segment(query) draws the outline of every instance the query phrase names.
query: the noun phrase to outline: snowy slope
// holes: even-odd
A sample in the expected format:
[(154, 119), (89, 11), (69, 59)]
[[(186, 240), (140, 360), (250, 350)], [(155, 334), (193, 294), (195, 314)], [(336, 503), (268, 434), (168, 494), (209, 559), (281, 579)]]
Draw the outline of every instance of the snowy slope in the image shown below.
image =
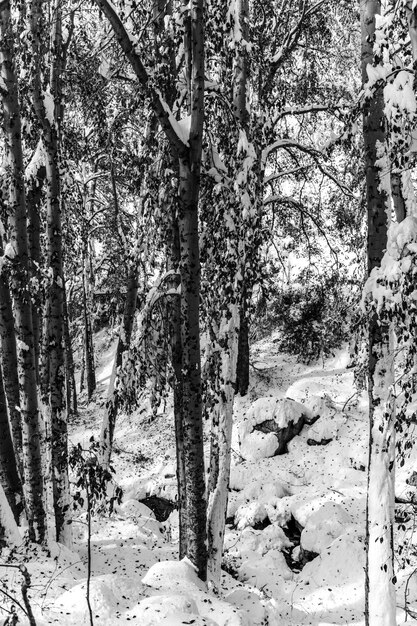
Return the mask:
[[(286, 626), (345, 624), (363, 624), (364, 540), (367, 439), (366, 397), (355, 394), (352, 371), (346, 368), (348, 356), (342, 351), (329, 361), (309, 367), (296, 363), (293, 357), (277, 353), (273, 336), (254, 345), (252, 352), (252, 379), (249, 395), (236, 401), (231, 488), (227, 517), (222, 599), (214, 597), (197, 578), (190, 562), (176, 562), (178, 530), (175, 510), (166, 522), (158, 522), (150, 509), (138, 501), (152, 494), (175, 500), (175, 455), (172, 408), (169, 402), (155, 420), (151, 420), (147, 401), (134, 416), (121, 416), (116, 431), (114, 459), (118, 481), (124, 490), (124, 502), (111, 517), (101, 516), (93, 519), (91, 597), (94, 625), (137, 624), (144, 626), (156, 624), (269, 625)], [(90, 623), (86, 601), (86, 513), (77, 513), (73, 523), (74, 551), (55, 545), (49, 553), (38, 548), (35, 554), (22, 547), (11, 558), (12, 564), (24, 559), (32, 577), (32, 604), (38, 624), (84, 625)], [(306, 414), (320, 416), (314, 423), (306, 424), (288, 445), (288, 453), (273, 457), (248, 459), (239, 439), (251, 419), (251, 428), (262, 421), (262, 407), (277, 406), (277, 399), (291, 398), (306, 407)], [(398, 623), (405, 621), (404, 605), (417, 613), (417, 583), (413, 519), (406, 521), (398, 534)], [(103, 345), (98, 375), (101, 385), (93, 403), (83, 407), (79, 418), (71, 425), (71, 441), (87, 443), (91, 434), (98, 438), (103, 404), (115, 348), (103, 334), (98, 339)], [(403, 498), (416, 489), (407, 482), (417, 468), (415, 453), (397, 473), (398, 495)], [(9, 594), (21, 602), (19, 570), (2, 567)], [(10, 601), (5, 597), (2, 606), (10, 609)], [(289, 412), (285, 420), (292, 420), (295, 414)], [(416, 623), (409, 614), (407, 624)]]

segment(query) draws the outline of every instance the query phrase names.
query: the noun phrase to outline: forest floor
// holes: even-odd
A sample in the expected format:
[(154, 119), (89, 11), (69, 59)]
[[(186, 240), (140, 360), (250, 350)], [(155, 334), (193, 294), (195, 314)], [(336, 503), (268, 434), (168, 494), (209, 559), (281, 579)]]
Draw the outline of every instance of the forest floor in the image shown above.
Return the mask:
[[(178, 515), (174, 510), (166, 521), (158, 522), (151, 510), (141, 501), (154, 495), (172, 501), (176, 494), (175, 453), (172, 407), (170, 399), (152, 420), (148, 400), (131, 416), (122, 415), (117, 425), (113, 459), (116, 481), (124, 491), (123, 502), (111, 516), (97, 515), (92, 519), (90, 596), (95, 626), (138, 624), (142, 626), (187, 624), (221, 626), (281, 626), (363, 624), (365, 551), (364, 544), (367, 445), (367, 394), (356, 394), (346, 350), (340, 350), (334, 357), (310, 366), (299, 364), (294, 357), (277, 352), (275, 334), (253, 345), (250, 390), (246, 397), (236, 399), (231, 479), (221, 594), (215, 596), (199, 581), (189, 561), (178, 562)], [(18, 548), (8, 557), (13, 564), (24, 561), (32, 577), (31, 601), (37, 625), (81, 626), (90, 623), (86, 600), (87, 530), (86, 513), (75, 512), (73, 524), (74, 545), (72, 551), (56, 543), (49, 550)], [(287, 453), (270, 458), (242, 459), (239, 437), (251, 406), (267, 406), (267, 397), (296, 400), (321, 416), (314, 424), (308, 425), (289, 443)], [(396, 549), (398, 623), (417, 624), (417, 568), (414, 508), (403, 504), (397, 512)], [(98, 389), (91, 404), (81, 403), (80, 414), (70, 425), (70, 442), (88, 448), (92, 436), (98, 439), (114, 350), (110, 336), (103, 330), (96, 338), (98, 349)], [(21, 575), (17, 569), (3, 568), (0, 606), (10, 610), (12, 597), (22, 604), (20, 589)], [(414, 450), (396, 476), (397, 496), (409, 501), (417, 473), (417, 456)], [(20, 624), (28, 623), (19, 607)], [(3, 620), (8, 613), (0, 611)]]

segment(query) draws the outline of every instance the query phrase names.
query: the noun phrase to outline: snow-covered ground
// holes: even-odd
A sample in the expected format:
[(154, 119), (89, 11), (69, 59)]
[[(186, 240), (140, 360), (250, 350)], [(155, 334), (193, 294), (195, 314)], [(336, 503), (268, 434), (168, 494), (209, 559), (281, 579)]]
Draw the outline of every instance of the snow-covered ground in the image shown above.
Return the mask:
[[(141, 626), (182, 624), (232, 626), (363, 624), (364, 594), (364, 535), (367, 451), (367, 394), (356, 395), (346, 352), (342, 350), (334, 357), (310, 367), (297, 363), (294, 358), (277, 352), (273, 335), (252, 347), (252, 383), (247, 397), (236, 400), (231, 487), (227, 517), (222, 597), (215, 597), (197, 577), (189, 561), (177, 562), (178, 536), (177, 514), (174, 510), (166, 522), (158, 522), (153, 512), (140, 501), (152, 495), (174, 500), (176, 487), (172, 406), (168, 403), (155, 420), (151, 420), (147, 401), (133, 416), (121, 416), (116, 431), (113, 459), (117, 480), (124, 491), (124, 501), (112, 516), (96, 516), (92, 523), (92, 574), (90, 594), (95, 626), (137, 624)], [(21, 547), (9, 556), (11, 565), (24, 561), (32, 577), (31, 600), (38, 626), (49, 624), (80, 626), (90, 623), (86, 599), (87, 530), (85, 513), (76, 513), (73, 524), (74, 546), (71, 551), (57, 544), (48, 552), (39, 548), (34, 552)], [(417, 624), (417, 568), (412, 507), (401, 504), (396, 532), (397, 552), (398, 623)], [(71, 442), (88, 445), (90, 436), (99, 436), (102, 411), (114, 350), (103, 332), (96, 339), (102, 345), (98, 375), (99, 387), (93, 403), (83, 408), (71, 427)], [(274, 457), (276, 435), (258, 429), (266, 421), (282, 428), (303, 418), (301, 431), (287, 444), (287, 452)], [(22, 603), (20, 589), (21, 573), (15, 568), (1, 568), (3, 595), (0, 605), (10, 610), (11, 597)], [(407, 500), (413, 491), (413, 472), (417, 471), (416, 452), (397, 472), (397, 496)], [(18, 607), (23, 625), (26, 618)]]

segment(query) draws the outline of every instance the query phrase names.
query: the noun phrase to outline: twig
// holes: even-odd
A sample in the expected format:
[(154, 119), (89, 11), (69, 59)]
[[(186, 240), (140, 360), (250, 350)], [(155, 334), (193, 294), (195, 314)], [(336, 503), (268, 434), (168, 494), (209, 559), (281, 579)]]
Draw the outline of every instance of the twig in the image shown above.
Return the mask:
[(341, 412), (343, 412), (346, 406), (352, 398), (356, 395), (357, 395), (357, 394), (356, 390), (346, 401), (343, 406), (341, 410)]
[(31, 585), (31, 579), (28, 570), (23, 564), (18, 567), (24, 579), (22, 583), (21, 590), (22, 595), (26, 610), (29, 621), (30, 626), (36, 626), (36, 622), (33, 614), (28, 595), (28, 590)]

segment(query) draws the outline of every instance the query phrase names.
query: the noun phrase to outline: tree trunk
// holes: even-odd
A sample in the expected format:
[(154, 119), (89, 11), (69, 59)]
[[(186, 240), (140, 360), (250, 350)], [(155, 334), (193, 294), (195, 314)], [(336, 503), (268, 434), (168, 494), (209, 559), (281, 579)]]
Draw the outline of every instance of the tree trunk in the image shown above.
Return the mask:
[(22, 542), (18, 528), (8, 501), (1, 483), (0, 484), (0, 552), (3, 546), (11, 547), (20, 545)]
[(94, 359), (94, 347), (92, 326), (91, 319), (91, 303), (90, 288), (88, 274), (88, 269), (89, 257), (84, 257), (82, 285), (83, 293), (83, 305), (84, 327), (84, 353), (85, 381), (87, 392), (87, 398), (90, 400), (96, 388), (95, 364)]
[(54, 507), (57, 541), (71, 545), (71, 530), (68, 524), (70, 502), (68, 468), (68, 442), (63, 340), (64, 324), (64, 308), (62, 247), (60, 174), (59, 170), (60, 158), (60, 126), (62, 114), (62, 91), (61, 84), (63, 67), (62, 50), (62, 16), (61, 1), (55, 0), (52, 4), (52, 30), (50, 38), (50, 66), (49, 87), (53, 102), (53, 121), (45, 106), (45, 92), (42, 85), (42, 68), (43, 62), (42, 51), (42, 0), (34, 0), (31, 5), (30, 24), (34, 68), (33, 79), (33, 101), (35, 110), (42, 133), (45, 149), (47, 228), (47, 268), (50, 277), (45, 300), (43, 350), (42, 358), (45, 363), (41, 377), (41, 387), (44, 405), (49, 407), (48, 414), (51, 420), (52, 452), (52, 477), (54, 500)]
[(240, 310), (240, 324), (238, 346), (238, 352), (236, 376), (236, 393), (238, 393), (242, 396), (246, 396), (249, 386), (250, 353), (249, 338), (249, 324), (247, 316), (246, 290), (244, 290), (243, 301)]
[(191, 63), (185, 66), (191, 68), (191, 120), (189, 141), (185, 142), (178, 136), (159, 92), (153, 86), (138, 54), (113, 4), (105, 0), (95, 0), (110, 22), (121, 46), (130, 62), (141, 84), (149, 96), (152, 107), (169, 141), (173, 157), (178, 160), (179, 186), (179, 220), (181, 295), (181, 336), (182, 348), (184, 461), (186, 476), (188, 534), (187, 541), (187, 555), (196, 567), (201, 579), (206, 580), (207, 551), (206, 546), (206, 507), (201, 393), (200, 332), (199, 323), (200, 271), (198, 225), (198, 212), (204, 108), (204, 61), (203, 0), (191, 0), (190, 5), (190, 47), (185, 51), (186, 59), (191, 58)]
[(196, 567), (200, 578), (205, 581), (207, 575), (206, 514), (205, 482), (202, 413), (199, 307), (200, 289), (200, 271), (198, 217), (198, 212), (204, 107), (204, 57), (203, 0), (193, 0), (190, 7), (191, 27), (190, 47), (191, 65), (191, 120), (188, 158), (179, 157), (179, 221), (181, 296), (181, 326), (183, 393), (182, 401), (183, 413), (184, 459), (186, 486), (187, 520), (188, 524), (187, 537), (187, 555)]
[[(174, 297), (170, 304), (169, 311), (171, 354), (174, 377), (173, 386), (176, 448), (178, 499), (179, 523), (179, 558), (182, 559), (187, 553), (187, 529), (188, 525), (187, 516), (186, 481), (184, 452), (183, 407), (182, 345), (181, 336), (181, 305), (179, 297)], [(171, 224), (170, 243), (171, 255), (167, 270), (178, 270), (180, 262), (180, 250), (178, 224), (176, 213), (176, 203), (171, 208)], [(169, 287), (178, 288), (178, 279)]]
[(41, 283), (42, 279), (40, 271), (41, 259), (40, 228), (40, 210), (42, 195), (42, 190), (46, 175), (46, 170), (44, 160), (44, 149), (41, 139), (37, 147), (31, 162), (26, 170), (26, 178), (30, 180), (27, 185), (28, 236), (31, 276), (35, 279), (36, 287), (32, 296), (32, 318), (35, 350), (36, 366), (39, 374), (39, 364), (41, 340), (42, 317), (41, 313), (42, 303)]
[(70, 332), (70, 323), (65, 284), (65, 279), (63, 283), (64, 298), (63, 302), (64, 310), (64, 350), (65, 366), (66, 388), (66, 398), (68, 414), (77, 415), (78, 411), (76, 386), (75, 379), (75, 366), (73, 356), (72, 344)]
[[(248, 300), (248, 291), (245, 283), (247, 279), (245, 269), (246, 257), (243, 262), (242, 281), (240, 299), (241, 303), (239, 312), (240, 320), (238, 350), (236, 378), (236, 392), (242, 396), (246, 395), (249, 385), (249, 337)], [(233, 112), (239, 126), (249, 139), (249, 115), (247, 106), (248, 58), (248, 53), (245, 45), (238, 45), (234, 65), (233, 106)], [(239, 27), (244, 41), (249, 42), (249, 0), (236, 0), (236, 17), (239, 21)], [(257, 253), (252, 250), (252, 254)]]
[(8, 501), (16, 521), (18, 524), (20, 514), (22, 510), (23, 498), (22, 487), (19, 476), (18, 471), (9, 423), (7, 405), (3, 382), (3, 377), (1, 367), (0, 368), (0, 430), (1, 434), (0, 441), (0, 482), (3, 487)]
[[(393, 561), (394, 484), (395, 450), (395, 411), (392, 387), (394, 381), (393, 370), (393, 355), (389, 340), (390, 330), (380, 325), (376, 313), (369, 321), (369, 351), (368, 374), (369, 416), (369, 456), (366, 525), (366, 572), (365, 595), (366, 602), (365, 619), (366, 626), (394, 626), (396, 622), (396, 606)], [(384, 120), (384, 106), (382, 90), (378, 90), (364, 113), (363, 123), (368, 215), (368, 275), (374, 268), (379, 267), (387, 244), (387, 226), (389, 215), (387, 196), (381, 184), (380, 170), (376, 165), (378, 144), (385, 145)], [(380, 1), (361, 0), (362, 57), (362, 80), (364, 85), (367, 81), (367, 65), (373, 61), (373, 38), (375, 30), (375, 15), (380, 14)]]
[(118, 377), (122, 362), (124, 352), (129, 348), (135, 313), (136, 309), (138, 286), (138, 274), (137, 263), (136, 260), (132, 262), (129, 275), (126, 298), (123, 317), (121, 321), (115, 356), (112, 370), (103, 419), (100, 442), (101, 456), (100, 463), (106, 467), (110, 465), (115, 426), (119, 406)]
[(3, 104), (3, 125), (6, 138), (5, 146), (7, 165), (10, 170), (11, 178), (7, 202), (10, 208), (8, 219), (10, 238), (9, 243), (12, 259), (11, 289), (14, 302), (15, 324), (17, 335), (18, 374), (19, 378), (23, 458), (25, 481), (24, 487), (25, 505), (29, 528), (29, 535), (32, 540), (43, 541), (45, 534), (45, 515), (43, 503), (43, 490), (41, 448), (41, 417), (39, 412), (36, 373), (36, 367), (32, 323), (32, 312), (30, 294), (28, 290), (29, 262), (26, 220), (26, 200), (24, 190), (24, 173), (21, 140), (21, 123), (16, 79), (14, 73), (12, 53), (14, 49), (14, 38), (11, 23), (10, 2), (3, 2), (0, 8), (0, 31), (1, 75), (3, 86), (1, 93)]
[[(15, 457), (21, 482), (23, 483), (22, 438), (22, 430), (20, 410), (19, 383), (17, 363), (17, 351), (11, 298), (8, 284), (4, 274), (0, 272), (0, 347), (1, 367), (3, 371), (3, 379), (9, 419)], [(0, 237), (0, 255), (3, 256), (3, 249)]]
[[(245, 226), (242, 222), (236, 224), (237, 240), (229, 242), (228, 251), (232, 272), (230, 288), (237, 290), (236, 304), (232, 304), (228, 301), (222, 304), (223, 314), (221, 318), (218, 341), (223, 347), (222, 351), (216, 403), (213, 417), (212, 448), (210, 456), (210, 473), (208, 515), (208, 578), (215, 587), (219, 586), (221, 578), (221, 567), (230, 475), (232, 429), (233, 425), (233, 410), (235, 391), (239, 391), (241, 395), (246, 395), (249, 383), (249, 352), (247, 306), (247, 291), (245, 266), (248, 261), (248, 251), (245, 243), (246, 231)], [(246, 45), (249, 40), (249, 0), (237, 0), (235, 10), (235, 18), (239, 23), (234, 26), (240, 30), (244, 44), (236, 46), (233, 68), (233, 110), (238, 126), (239, 133), (235, 140), (231, 153), (236, 154), (235, 147), (243, 131), (249, 139), (249, 116), (247, 106), (248, 55)], [(231, 210), (230, 219), (235, 215), (240, 216), (242, 212), (241, 197), (237, 195), (235, 211)]]
[(233, 424), (233, 412), (239, 333), (239, 313), (237, 305), (231, 305), (230, 310), (230, 315), (226, 316), (221, 323), (219, 342), (226, 346), (221, 353), (221, 360), (220, 389), (218, 394), (217, 403), (213, 410), (215, 414), (213, 418), (215, 430), (217, 431), (217, 441), (211, 453), (209, 496), (207, 520), (208, 534), (208, 578), (216, 589), (219, 585), (221, 580), (221, 567), (230, 475), (232, 428)]

